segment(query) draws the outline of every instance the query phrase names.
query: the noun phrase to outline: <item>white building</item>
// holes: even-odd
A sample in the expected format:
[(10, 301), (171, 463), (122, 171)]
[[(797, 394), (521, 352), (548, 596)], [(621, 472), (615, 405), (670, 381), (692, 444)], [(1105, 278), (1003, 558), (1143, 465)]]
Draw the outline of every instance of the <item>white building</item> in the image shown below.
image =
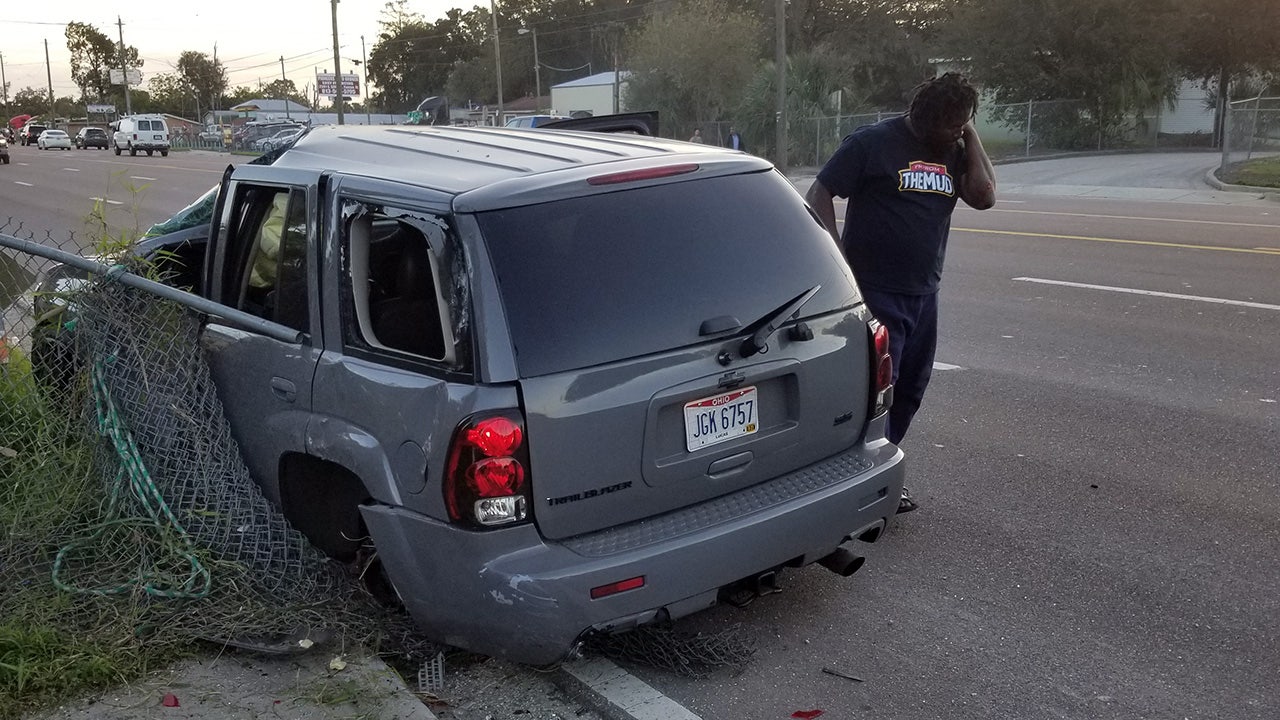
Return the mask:
[(1183, 80), (1180, 84), (1173, 111), (1166, 106), (1159, 107), (1159, 132), (1165, 134), (1192, 134), (1196, 133), (1213, 134), (1215, 111), (1210, 107), (1206, 107), (1205, 100), (1206, 94), (1199, 81), (1193, 80)]
[(571, 115), (575, 113), (586, 112), (594, 116), (605, 115), (627, 111), (625, 100), (630, 71), (608, 71), (551, 86), (551, 104), (554, 113), (562, 115)]

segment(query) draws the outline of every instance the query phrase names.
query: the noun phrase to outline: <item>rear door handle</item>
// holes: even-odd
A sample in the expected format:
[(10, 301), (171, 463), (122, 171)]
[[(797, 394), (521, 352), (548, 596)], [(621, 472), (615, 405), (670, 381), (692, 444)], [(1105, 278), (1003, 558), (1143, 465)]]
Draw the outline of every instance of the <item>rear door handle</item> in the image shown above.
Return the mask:
[(296, 398), (296, 385), (290, 380), (277, 376), (272, 378), (270, 383), (273, 394), (277, 397), (286, 402), (294, 402)]

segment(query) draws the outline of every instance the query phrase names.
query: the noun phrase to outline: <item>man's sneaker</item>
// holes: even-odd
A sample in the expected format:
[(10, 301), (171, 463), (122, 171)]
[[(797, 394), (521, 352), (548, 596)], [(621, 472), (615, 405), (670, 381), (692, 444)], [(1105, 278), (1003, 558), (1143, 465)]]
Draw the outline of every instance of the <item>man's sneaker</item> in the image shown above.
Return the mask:
[(910, 495), (907, 488), (903, 486), (900, 501), (897, 511), (897, 514), (907, 513), (917, 509), (918, 505)]

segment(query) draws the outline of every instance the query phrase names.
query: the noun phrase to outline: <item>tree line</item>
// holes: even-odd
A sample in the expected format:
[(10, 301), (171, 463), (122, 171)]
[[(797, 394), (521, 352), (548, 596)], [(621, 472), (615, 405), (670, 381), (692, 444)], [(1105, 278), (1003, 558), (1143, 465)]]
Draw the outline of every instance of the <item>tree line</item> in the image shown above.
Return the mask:
[[(1172, 100), (1181, 79), (1199, 80), (1214, 103), (1280, 87), (1280, 2), (1249, 0), (789, 0), (785, 7), (787, 112), (793, 118), (904, 108), (911, 89), (942, 66), (964, 69), (995, 103), (1069, 99), (1103, 133), (1128, 115)], [(755, 137), (769, 139), (776, 114), (775, 0), (507, 0), (499, 4), (497, 20), (504, 100), (534, 95), (537, 78), (545, 95), (552, 84), (616, 68), (631, 72), (627, 106), (659, 111), (667, 128), (730, 120)], [(367, 100), (377, 111), (403, 113), (431, 95), (445, 95), (455, 104), (493, 104), (498, 98), (490, 8), (454, 9), (432, 22), (412, 10), (408, 0), (393, 0), (385, 5), (366, 69), (375, 93)], [(227, 68), (202, 52), (188, 51), (181, 54), (175, 72), (151, 75), (146, 90), (134, 93), (133, 107), (194, 116), (200, 110), (261, 96), (288, 97), (312, 106), (289, 80), (278, 80), (261, 87), (227, 87)], [(120, 47), (101, 31), (84, 23), (70, 23), (65, 31), (80, 102), (121, 102), (120, 87), (108, 84), (108, 68), (119, 67)], [(48, 97), (28, 87), (13, 97), (21, 110), (47, 110)], [(123, 51), (134, 67), (140, 65), (136, 47)], [(537, 35), (540, 76), (535, 75), (533, 37)]]

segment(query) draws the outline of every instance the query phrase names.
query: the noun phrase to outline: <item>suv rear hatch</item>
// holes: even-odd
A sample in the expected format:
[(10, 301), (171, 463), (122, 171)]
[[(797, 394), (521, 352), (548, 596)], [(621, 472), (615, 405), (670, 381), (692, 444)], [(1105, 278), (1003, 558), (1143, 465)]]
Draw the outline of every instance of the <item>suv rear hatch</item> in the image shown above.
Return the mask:
[[(853, 279), (836, 245), (780, 173), (768, 171), (715, 177), (693, 175), (656, 185), (651, 183), (614, 192), (483, 213), (478, 217), (497, 275), (517, 357), (530, 460), (533, 515), (544, 537), (562, 538), (635, 521), (764, 482), (845, 450), (858, 442), (867, 416), (869, 377), (868, 327), (855, 309), (861, 301)], [(759, 353), (744, 349), (744, 341), (772, 317), (779, 329), (761, 333), (768, 345)]]

